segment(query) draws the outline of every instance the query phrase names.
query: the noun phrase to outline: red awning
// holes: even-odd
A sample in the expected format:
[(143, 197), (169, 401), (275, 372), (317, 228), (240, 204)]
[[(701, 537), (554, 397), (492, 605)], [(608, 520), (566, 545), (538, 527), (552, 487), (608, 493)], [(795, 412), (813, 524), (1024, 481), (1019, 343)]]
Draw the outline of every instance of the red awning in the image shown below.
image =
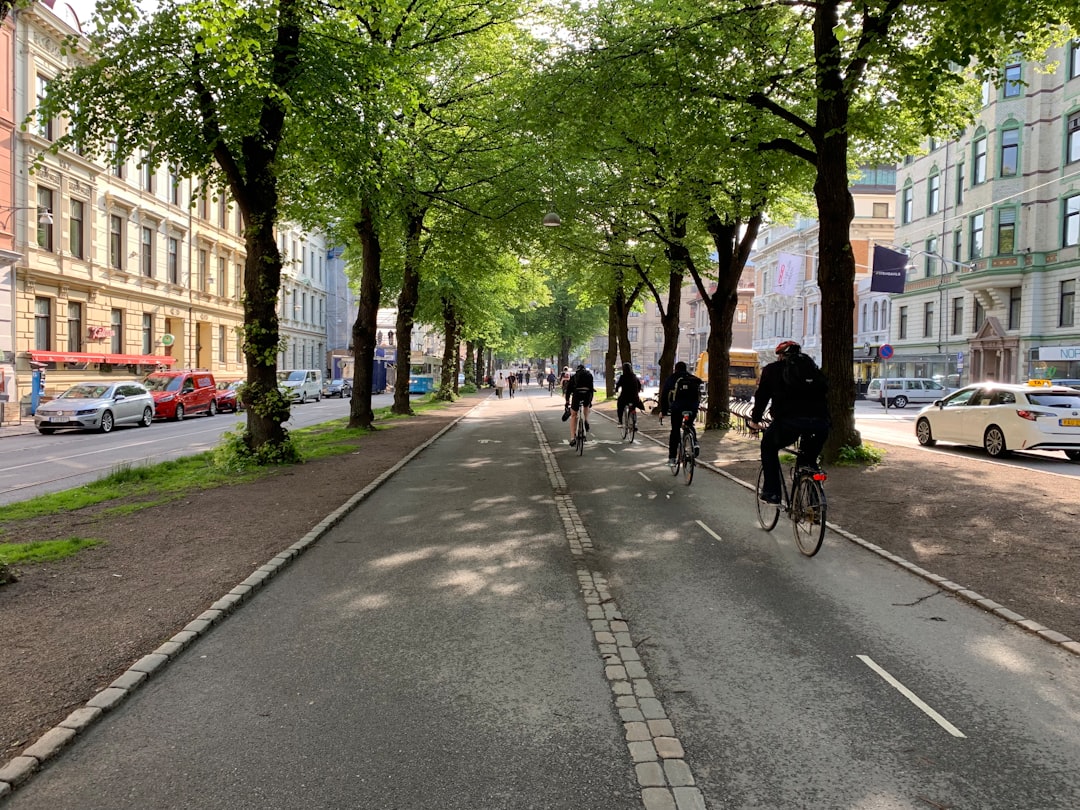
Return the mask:
[(66, 352), (29, 351), (32, 360), (39, 362), (87, 363), (101, 363), (106, 361), (104, 355), (83, 353)]
[(160, 356), (152, 355), (109, 354), (104, 356), (104, 362), (116, 365), (170, 365), (176, 362), (176, 358), (168, 355), (162, 355)]
[(171, 365), (176, 362), (176, 358), (168, 355), (141, 355), (113, 354), (107, 355), (86, 353), (64, 352), (30, 351), (29, 354), (32, 360), (39, 362), (50, 362), (79, 364), (88, 363), (107, 363), (117, 365)]

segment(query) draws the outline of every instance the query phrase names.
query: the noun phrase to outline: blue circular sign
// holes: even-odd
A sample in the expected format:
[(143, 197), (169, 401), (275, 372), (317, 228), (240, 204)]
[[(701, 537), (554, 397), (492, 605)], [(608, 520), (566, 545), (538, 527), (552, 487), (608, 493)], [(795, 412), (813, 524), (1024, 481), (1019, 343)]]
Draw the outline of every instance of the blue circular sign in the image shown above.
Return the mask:
[(885, 344), (879, 347), (879, 354), (881, 358), (888, 359), (893, 356), (893, 348), (890, 344)]

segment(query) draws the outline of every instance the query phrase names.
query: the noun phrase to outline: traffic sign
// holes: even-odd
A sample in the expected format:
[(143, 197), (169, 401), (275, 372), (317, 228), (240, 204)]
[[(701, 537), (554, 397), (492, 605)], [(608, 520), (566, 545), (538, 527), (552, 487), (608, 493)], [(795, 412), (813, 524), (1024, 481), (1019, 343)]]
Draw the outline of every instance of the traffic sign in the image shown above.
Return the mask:
[(882, 344), (879, 349), (879, 355), (884, 359), (888, 359), (892, 357), (894, 352), (892, 346), (888, 344)]

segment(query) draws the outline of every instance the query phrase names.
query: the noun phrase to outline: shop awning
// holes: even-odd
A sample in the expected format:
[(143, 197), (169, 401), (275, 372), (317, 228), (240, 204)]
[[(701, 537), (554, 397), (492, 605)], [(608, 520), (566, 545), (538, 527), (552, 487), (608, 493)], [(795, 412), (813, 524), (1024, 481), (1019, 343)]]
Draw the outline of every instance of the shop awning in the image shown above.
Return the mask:
[(106, 363), (117, 365), (171, 365), (176, 362), (176, 358), (168, 355), (150, 355), (106, 354), (65, 352), (29, 351), (32, 361), (80, 364), (93, 363), (97, 364)]
[(61, 352), (31, 351), (29, 353), (32, 360), (39, 362), (85, 363), (100, 363), (105, 362), (105, 356), (100, 354), (79, 353), (71, 352)]
[(116, 365), (170, 365), (176, 362), (176, 358), (168, 355), (140, 355), (118, 354), (110, 354), (104, 356), (104, 362)]

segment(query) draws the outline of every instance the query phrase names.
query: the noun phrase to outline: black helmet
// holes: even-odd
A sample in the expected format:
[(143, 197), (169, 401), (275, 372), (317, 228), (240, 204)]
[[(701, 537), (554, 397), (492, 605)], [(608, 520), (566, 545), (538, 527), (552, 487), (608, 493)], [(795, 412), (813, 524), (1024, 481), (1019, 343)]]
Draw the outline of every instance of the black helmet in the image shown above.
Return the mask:
[(632, 373), (632, 365), (628, 362), (627, 362), (623, 364), (622, 368), (625, 373)]

